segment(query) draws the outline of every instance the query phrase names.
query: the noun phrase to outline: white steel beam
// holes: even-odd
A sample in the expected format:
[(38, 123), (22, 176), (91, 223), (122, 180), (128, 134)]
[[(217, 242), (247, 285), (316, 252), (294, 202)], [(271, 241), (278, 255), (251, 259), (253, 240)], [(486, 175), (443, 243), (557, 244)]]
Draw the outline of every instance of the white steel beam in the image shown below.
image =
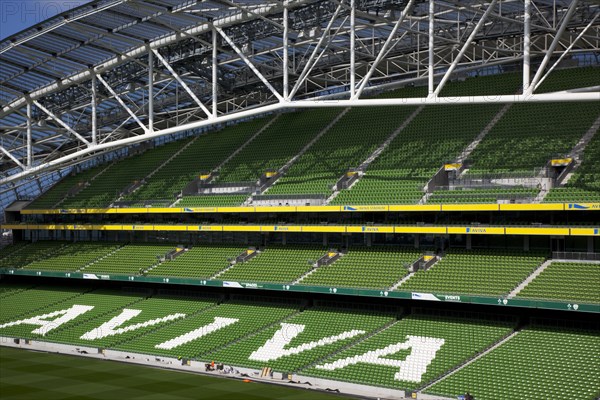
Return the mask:
[(36, 100), (33, 100), (33, 104), (34, 104), (41, 110), (49, 116), (56, 122), (77, 138), (88, 146), (92, 145), (90, 142), (74, 130), (57, 116), (42, 105)]
[(428, 51), (428, 93), (431, 95), (434, 91), (434, 34), (435, 0), (429, 0), (429, 19), (428, 32), (429, 36)]
[(164, 65), (171, 74), (188, 94), (194, 101), (203, 111), (207, 116), (207, 117), (212, 118), (212, 114), (204, 105), (200, 100), (184, 81), (157, 50), (153, 49), (152, 51), (163, 65)]
[(350, 72), (350, 98), (354, 98), (355, 92), (356, 91), (355, 84), (355, 15), (356, 7), (355, 0), (351, 0), (350, 30)]
[(275, 96), (280, 102), (284, 101), (283, 97), (282, 97), (256, 67), (243, 53), (220, 27), (216, 26), (214, 27), (217, 31), (227, 42), (230, 46), (238, 55), (244, 62), (252, 71)]
[(153, 53), (148, 46), (148, 131), (153, 133), (154, 129), (154, 92), (153, 88), (154, 84), (154, 78)]
[(7, 150), (2, 146), (0, 146), (0, 151), (10, 158), (14, 163), (22, 169), (26, 171), (27, 171), (27, 167), (23, 164)]
[(554, 39), (551, 44), (547, 51), (545, 56), (540, 65), (534, 77), (531, 82), (527, 92), (528, 94), (532, 94), (534, 89), (538, 86), (538, 83), (542, 76), (546, 67), (556, 48), (563, 34), (567, 27), (576, 8), (577, 8), (578, 0), (573, 0), (565, 16), (564, 16), (560, 26), (554, 37)]
[(111, 94), (115, 99), (125, 110), (137, 123), (141, 127), (143, 131), (147, 133), (148, 131), (147, 127), (145, 126), (135, 114), (124, 102), (120, 97), (110, 86), (102, 77), (100, 74), (97, 74), (96, 77), (102, 84)]
[(487, 19), (489, 15), (495, 6), (498, 0), (492, 0), (486, 11), (480, 19), (475, 27), (467, 39), (456, 58), (452, 62), (449, 68), (433, 93), (437, 97), (441, 91), (467, 50), (470, 46), (475, 37)]
[(213, 27), (212, 32), (212, 93), (212, 113), (214, 118), (217, 118), (218, 108), (218, 57), (217, 36), (217, 32)]
[(524, 0), (524, 25), (523, 48), (523, 60), (522, 83), (522, 93), (526, 93), (529, 89), (530, 81), (530, 55), (531, 33), (531, 0)]
[(26, 130), (27, 138), (27, 169), (31, 168), (33, 160), (32, 137), (32, 108), (31, 103), (28, 102), (26, 112), (27, 110), (27, 132)]
[(289, 70), (288, 45), (289, 26), (288, 15), (288, 0), (284, 0), (283, 21), (283, 36), (282, 40), (283, 54), (283, 97), (286, 101), (288, 100)]
[(97, 144), (97, 83), (95, 75), (92, 77), (91, 94), (91, 108), (92, 114), (91, 112), (92, 133), (91, 131), (92, 137), (92, 144), (95, 145)]

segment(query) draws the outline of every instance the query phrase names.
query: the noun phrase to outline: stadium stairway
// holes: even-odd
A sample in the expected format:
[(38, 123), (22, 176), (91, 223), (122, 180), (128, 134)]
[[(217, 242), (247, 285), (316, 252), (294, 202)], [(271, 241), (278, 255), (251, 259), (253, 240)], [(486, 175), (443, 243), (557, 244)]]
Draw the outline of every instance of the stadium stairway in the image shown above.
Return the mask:
[[(273, 181), (261, 194), (268, 193), (269, 188), (276, 184), (279, 179), (284, 176), (286, 171), (301, 157), (326, 133), (345, 115), (350, 111), (350, 108), (346, 108), (341, 112), (324, 128), (307, 144), (292, 158), (277, 171), (278, 178)], [(243, 205), (253, 205), (254, 200), (252, 195)]]
[(507, 299), (511, 299), (517, 296), (520, 291), (521, 291), (547, 268), (551, 264), (553, 260), (549, 259), (543, 262), (537, 269), (523, 281), (514, 289), (508, 294)]
[(122, 249), (126, 244), (127, 243), (124, 243), (112, 251), (97, 259), (91, 262), (84, 265), (75, 271), (76, 272), (82, 272), (88, 267), (106, 258), (111, 256)]
[(150, 178), (167, 165), (177, 157), (185, 150), (196, 142), (200, 136), (195, 136), (168, 158), (161, 164), (159, 165), (141, 180), (141, 184), (134, 189), (134, 190), (129, 193), (125, 193), (115, 200), (112, 204), (117, 203), (141, 188)]
[(200, 358), (205, 357), (210, 353), (224, 349), (237, 344), (238, 343), (245, 340), (250, 339), (262, 333), (271, 329), (271, 328), (279, 326), (286, 321), (295, 317), (301, 314), (303, 310), (297, 310), (286, 316), (267, 325), (261, 327), (257, 330), (246, 335), (241, 336), (233, 340), (226, 342), (219, 346), (212, 349), (208, 352), (203, 353), (197, 356)]
[[(420, 106), (381, 144), (378, 148), (374, 150), (372, 154), (367, 157), (359, 166), (357, 170), (359, 174), (358, 178), (347, 188), (345, 190), (349, 189), (360, 180), (360, 177), (364, 174), (368, 167), (390, 144), (412, 121), (424, 108), (426, 106)], [(327, 199), (326, 204), (329, 204), (341, 191), (336, 185), (336, 188), (329, 198)]]
[[(512, 104), (505, 104), (498, 112), (486, 126), (482, 130), (475, 138), (471, 143), (469, 143), (457, 158), (457, 161), (462, 163), (477, 147), (496, 124), (504, 115), (510, 108)], [(426, 204), (429, 199), (433, 193), (429, 189), (433, 178), (429, 181), (428, 181), (424, 188), (425, 192), (422, 198), (419, 202), (419, 204)], [(462, 175), (468, 170), (461, 167), (460, 174)]]
[[(600, 114), (590, 128), (585, 133), (569, 154), (573, 159), (574, 164), (570, 171), (563, 176), (559, 176), (556, 183), (558, 188), (564, 187), (582, 163), (582, 157), (586, 148), (596, 134), (600, 129)], [(543, 202), (546, 196), (551, 190), (541, 190), (535, 200), (537, 204)]]
[[(88, 180), (85, 182), (92, 182), (97, 178), (102, 175), (113, 167), (117, 161), (114, 161), (109, 163), (96, 174), (93, 176)], [(69, 195), (68, 191), (61, 199), (52, 206), (52, 208), (58, 208), (62, 202), (63, 203), (69, 196)], [(49, 189), (51, 189), (55, 186), (53, 186)]]
[(481, 132), (463, 151), (458, 157), (458, 161), (461, 162), (468, 158), (469, 156), (481, 142), (485, 137), (510, 108), (513, 105), (509, 103), (500, 109), (498, 113), (494, 116), (490, 122)]
[(291, 285), (295, 285), (299, 284), (306, 278), (311, 275), (318, 270), (319, 267), (315, 264), (314, 264), (312, 269), (308, 271), (301, 275), (301, 276), (291, 283)]
[(300, 370), (304, 370), (312, 368), (322, 363), (331, 358), (331, 359), (336, 358), (337, 355), (365, 341), (374, 336), (383, 332), (397, 324), (402, 317), (403, 316), (399, 315), (396, 320), (392, 320), (377, 328), (369, 332), (363, 336), (359, 336), (356, 340), (351, 341), (342, 347), (332, 352), (327, 354), (311, 363), (298, 369)]
[(230, 161), (236, 156), (245, 148), (251, 143), (261, 134), (266, 130), (274, 123), (278, 120), (281, 114), (279, 114), (272, 118), (260, 129), (255, 133), (245, 142), (240, 146), (230, 155), (217, 166), (214, 169), (214, 171), (218, 171), (220, 169)]

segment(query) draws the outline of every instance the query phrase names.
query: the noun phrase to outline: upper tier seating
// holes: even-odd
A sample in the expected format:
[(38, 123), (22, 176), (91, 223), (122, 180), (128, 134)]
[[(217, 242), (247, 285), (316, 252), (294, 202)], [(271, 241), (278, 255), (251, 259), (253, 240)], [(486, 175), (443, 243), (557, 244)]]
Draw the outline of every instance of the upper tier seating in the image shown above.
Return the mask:
[(73, 172), (57, 183), (27, 206), (27, 208), (34, 209), (50, 209), (61, 205), (62, 201), (69, 192), (72, 189), (79, 185), (83, 186), (95, 176), (109, 166), (104, 164), (77, 173)]
[(402, 123), (415, 109), (414, 107), (359, 107), (350, 110), (305, 153), (293, 164), (283, 177), (282, 177), (265, 193), (270, 195), (307, 194), (318, 194), (327, 195), (331, 194), (333, 185), (351, 168), (356, 168), (399, 127)]
[(553, 156), (568, 154), (577, 142), (590, 127), (600, 113), (596, 104), (589, 102), (587, 103), (548, 103), (514, 104), (491, 130), (470, 156), (471, 166), (468, 173), (476, 173), (495, 174), (504, 172), (511, 173), (517, 173), (533, 175), (536, 169), (543, 168)]
[(232, 153), (244, 143), (265, 124), (269, 122), (270, 118), (260, 118), (228, 127), (220, 131), (209, 132), (196, 138), (194, 142), (173, 159), (161, 168), (138, 189), (123, 200), (135, 200), (170, 199), (172, 204), (176, 195), (189, 183), (201, 173), (212, 171)]
[[(368, 168), (365, 175), (349, 190), (342, 190), (331, 204), (415, 204), (424, 196), (423, 188), (445, 161), (452, 160), (458, 156), (463, 148), (467, 146), (487, 124), (499, 110), (499, 105), (456, 105), (452, 106), (430, 106), (423, 109), (379, 157)], [(471, 117), (467, 119), (461, 117), (467, 114)]]
[(282, 114), (254, 140), (221, 168), (217, 180), (223, 182), (236, 182), (257, 181), (262, 174), (270, 170), (278, 170), (299, 152), (305, 146), (340, 113), (340, 109), (332, 108), (295, 112)]
[(183, 140), (169, 143), (147, 151), (140, 155), (127, 158), (109, 166), (108, 170), (95, 179), (85, 188), (72, 197), (70, 197), (61, 203), (61, 207), (68, 208), (82, 208), (107, 207), (117, 199), (122, 190), (136, 181), (142, 180), (186, 144), (188, 140)]
[(584, 152), (581, 165), (575, 170), (565, 186), (552, 188), (544, 199), (544, 202), (600, 202), (600, 136), (597, 132), (594, 137), (587, 145)]

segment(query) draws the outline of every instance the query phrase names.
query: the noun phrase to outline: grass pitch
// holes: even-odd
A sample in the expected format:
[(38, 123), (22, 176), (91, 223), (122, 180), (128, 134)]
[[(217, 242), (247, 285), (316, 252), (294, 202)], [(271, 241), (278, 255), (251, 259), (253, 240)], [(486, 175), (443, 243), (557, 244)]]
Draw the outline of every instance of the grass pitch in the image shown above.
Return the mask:
[(245, 383), (241, 381), (116, 362), (72, 356), (36, 352), (0, 346), (0, 396), (1, 400), (16, 399), (39, 399), (43, 400), (60, 399), (84, 400), (89, 399), (143, 399), (148, 400), (187, 399), (275, 399), (298, 400), (304, 399), (327, 400), (343, 399), (340, 396), (255, 382)]

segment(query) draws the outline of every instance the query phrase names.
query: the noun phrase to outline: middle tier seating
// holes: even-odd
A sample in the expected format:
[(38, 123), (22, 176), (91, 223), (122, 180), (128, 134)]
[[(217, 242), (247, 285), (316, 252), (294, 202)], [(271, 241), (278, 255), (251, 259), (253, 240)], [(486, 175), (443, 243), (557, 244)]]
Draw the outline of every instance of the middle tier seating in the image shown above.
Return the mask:
[(453, 249), (429, 269), (417, 272), (397, 289), (401, 291), (424, 292), (497, 296), (506, 295), (533, 272), (544, 260), (543, 254), (533, 252), (529, 253), (513, 251), (495, 250), (463, 250)]

